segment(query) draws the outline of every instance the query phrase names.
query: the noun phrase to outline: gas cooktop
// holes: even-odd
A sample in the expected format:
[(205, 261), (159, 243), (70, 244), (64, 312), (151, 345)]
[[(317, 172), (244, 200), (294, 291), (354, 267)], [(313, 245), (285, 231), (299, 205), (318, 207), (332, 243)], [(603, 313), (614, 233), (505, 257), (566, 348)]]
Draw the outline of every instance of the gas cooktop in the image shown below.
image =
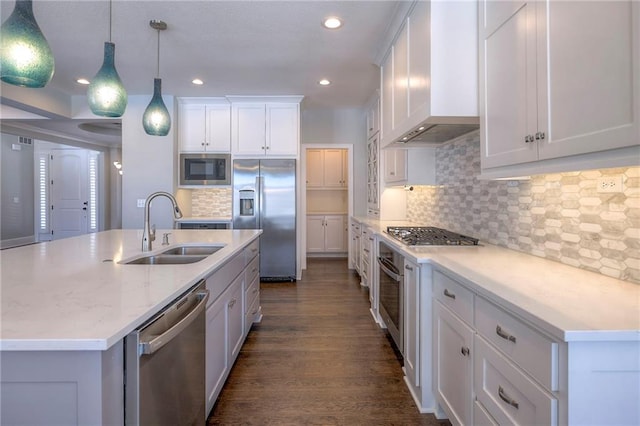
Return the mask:
[(447, 246), (463, 246), (478, 245), (478, 239), (459, 234), (443, 229), (435, 227), (408, 227), (388, 226), (387, 233), (391, 236), (407, 245), (413, 246), (420, 245)]

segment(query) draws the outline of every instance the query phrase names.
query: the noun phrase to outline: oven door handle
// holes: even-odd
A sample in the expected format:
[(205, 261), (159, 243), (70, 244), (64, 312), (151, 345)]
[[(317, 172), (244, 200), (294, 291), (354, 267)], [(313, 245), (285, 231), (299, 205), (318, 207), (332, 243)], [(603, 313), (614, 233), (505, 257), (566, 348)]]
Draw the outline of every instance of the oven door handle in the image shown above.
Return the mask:
[(388, 275), (396, 281), (402, 281), (402, 276), (394, 265), (386, 259), (382, 257), (378, 257), (377, 261), (381, 269)]

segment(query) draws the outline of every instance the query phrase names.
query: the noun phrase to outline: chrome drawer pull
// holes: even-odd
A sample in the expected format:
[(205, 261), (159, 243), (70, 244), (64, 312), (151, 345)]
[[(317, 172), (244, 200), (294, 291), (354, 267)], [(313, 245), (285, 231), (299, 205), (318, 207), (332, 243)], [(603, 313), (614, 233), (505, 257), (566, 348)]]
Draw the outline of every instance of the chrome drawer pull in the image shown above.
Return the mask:
[(506, 334), (498, 324), (496, 327), (496, 333), (501, 337), (506, 340), (516, 343), (516, 337), (512, 335)]
[(456, 299), (456, 295), (453, 293), (451, 293), (447, 290), (449, 289), (444, 289), (444, 295), (447, 297), (451, 298), (455, 300)]
[(462, 346), (461, 351), (462, 355), (464, 356), (468, 356), (470, 352), (469, 348), (463, 347)]
[(507, 395), (502, 387), (503, 386), (499, 386), (498, 391), (499, 397), (505, 402), (517, 409), (519, 408), (519, 403), (514, 400)]
[(229, 303), (228, 306), (229, 308), (233, 308), (236, 303), (236, 299), (232, 299)]
[(410, 270), (408, 271), (413, 271), (413, 267), (409, 266), (410, 265), (405, 265), (405, 269)]

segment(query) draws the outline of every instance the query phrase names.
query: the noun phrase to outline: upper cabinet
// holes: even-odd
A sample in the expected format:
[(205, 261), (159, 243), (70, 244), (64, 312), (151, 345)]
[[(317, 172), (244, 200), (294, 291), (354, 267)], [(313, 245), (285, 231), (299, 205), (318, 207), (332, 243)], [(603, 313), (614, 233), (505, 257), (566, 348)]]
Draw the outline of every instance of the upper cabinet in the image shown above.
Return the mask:
[(380, 101), (377, 95), (370, 103), (367, 110), (367, 114), (366, 118), (367, 124), (367, 139), (370, 139), (377, 134), (378, 134), (380, 126), (379, 115), (380, 117)]
[(229, 102), (223, 98), (178, 98), (178, 133), (180, 152), (222, 152), (229, 153), (231, 149), (231, 108)]
[(234, 155), (243, 156), (297, 156), (299, 145), (299, 105), (302, 97), (262, 98), (228, 97), (231, 101), (231, 129), (232, 151)]
[(534, 1), (526, 2), (482, 1), (479, 9), (480, 97), (482, 172), (486, 177), (502, 177), (638, 164), (640, 136), (640, 4), (633, 1), (598, 2)]
[(477, 33), (477, 6), (474, 2), (416, 1), (411, 7), (381, 65), (381, 147), (395, 142), (404, 143), (404, 136), (417, 134), (434, 125), (445, 126), (439, 135), (454, 135), (453, 128), (471, 130), (478, 126)]
[(346, 189), (348, 185), (348, 151), (345, 149), (307, 149), (306, 153), (307, 157), (306, 168), (307, 166), (307, 188), (312, 189), (328, 188), (329, 189)]
[(388, 186), (409, 185), (436, 185), (436, 164), (435, 153), (436, 149), (432, 147), (424, 147), (416, 149), (405, 149), (389, 148), (384, 150), (384, 181)]

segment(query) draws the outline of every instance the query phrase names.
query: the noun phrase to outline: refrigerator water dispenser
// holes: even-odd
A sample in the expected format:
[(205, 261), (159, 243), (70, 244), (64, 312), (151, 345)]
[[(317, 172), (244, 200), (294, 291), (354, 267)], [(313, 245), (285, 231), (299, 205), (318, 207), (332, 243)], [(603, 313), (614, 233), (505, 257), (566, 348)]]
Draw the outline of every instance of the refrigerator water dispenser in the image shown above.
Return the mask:
[(239, 193), (239, 216), (254, 216), (255, 191), (254, 190), (240, 190)]

